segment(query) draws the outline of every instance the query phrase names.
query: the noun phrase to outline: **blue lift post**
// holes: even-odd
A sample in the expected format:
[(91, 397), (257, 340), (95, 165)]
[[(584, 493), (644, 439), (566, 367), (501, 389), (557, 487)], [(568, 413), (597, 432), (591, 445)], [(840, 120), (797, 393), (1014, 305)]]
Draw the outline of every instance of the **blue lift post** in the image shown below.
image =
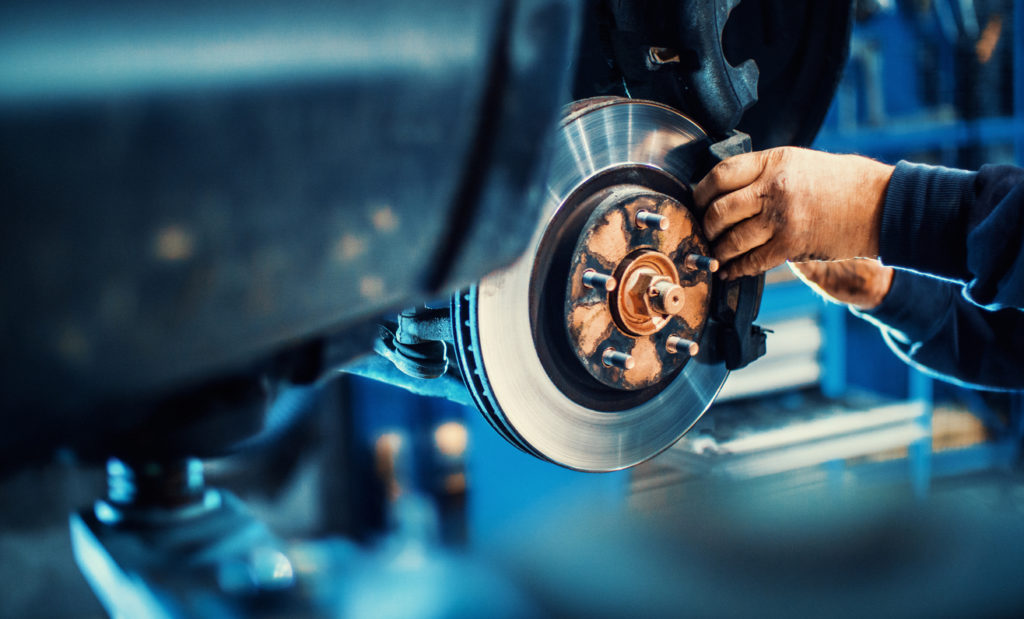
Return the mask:
[[(469, 439), (466, 456), (468, 537), (470, 544), (486, 544), (503, 536), (517, 524), (547, 510), (570, 509), (582, 501), (606, 510), (623, 509), (628, 495), (628, 472), (589, 474), (572, 471), (538, 459), (521, 451), (503, 439), (476, 409), (441, 399), (414, 395), (397, 387), (353, 376), (350, 385), (354, 413), (360, 419), (361, 439), (371, 445), (382, 432), (397, 432), (420, 445), (429, 440), (432, 429), (444, 421), (459, 421), (467, 427)], [(412, 461), (411, 477), (423, 484), (422, 462)]]
[(933, 411), (932, 398), (933, 391), (931, 378), (911, 367), (909, 377), (910, 381), (909, 390), (910, 399), (922, 403), (923, 411), (919, 421), (928, 434), (909, 446), (908, 453), (911, 481), (916, 496), (923, 499), (927, 496), (932, 476), (932, 415)]

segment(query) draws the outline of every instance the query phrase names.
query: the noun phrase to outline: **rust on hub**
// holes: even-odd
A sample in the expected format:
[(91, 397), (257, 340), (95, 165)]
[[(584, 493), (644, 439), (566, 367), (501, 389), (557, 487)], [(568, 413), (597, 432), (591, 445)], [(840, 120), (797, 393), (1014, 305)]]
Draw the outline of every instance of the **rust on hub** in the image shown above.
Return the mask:
[(584, 225), (570, 261), (565, 304), (566, 330), (573, 352), (590, 375), (606, 386), (626, 390), (644, 389), (666, 379), (692, 359), (709, 312), (711, 268), (694, 268), (694, 257), (708, 255), (707, 244), (690, 209), (674, 197), (637, 185), (618, 185), (596, 192), (585, 201), (583, 207), (592, 209), (590, 217)]
[(684, 303), (684, 291), (679, 285), (679, 275), (675, 266), (665, 254), (652, 250), (641, 250), (640, 254), (624, 259), (617, 269), (622, 274), (617, 278), (624, 283), (613, 300), (611, 310), (617, 326), (623, 332), (632, 335), (649, 335), (662, 329), (672, 317), (682, 310)]
[(678, 313), (683, 309), (684, 295), (683, 289), (677, 284), (673, 283), (666, 279), (658, 282), (648, 289), (648, 305), (652, 314), (657, 313), (665, 315), (673, 315)]

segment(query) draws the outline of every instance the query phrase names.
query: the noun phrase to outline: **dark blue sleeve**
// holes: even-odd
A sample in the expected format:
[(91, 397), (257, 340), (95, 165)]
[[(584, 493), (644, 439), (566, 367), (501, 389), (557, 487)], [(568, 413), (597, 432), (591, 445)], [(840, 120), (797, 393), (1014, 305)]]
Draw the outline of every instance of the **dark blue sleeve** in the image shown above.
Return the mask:
[(878, 307), (871, 311), (855, 313), (880, 326), (888, 345), (905, 361), (941, 379), (970, 387), (1003, 390), (1024, 389), (1024, 313), (1017, 309), (987, 310), (965, 299), (964, 285), (897, 269), (889, 293)]
[(881, 260), (888, 265), (927, 274), (966, 285), (965, 294), (969, 301), (993, 310), (1010, 307), (1024, 309), (1024, 169), (1003, 165), (988, 165), (976, 172), (900, 162), (894, 171), (884, 202), (879, 252)]

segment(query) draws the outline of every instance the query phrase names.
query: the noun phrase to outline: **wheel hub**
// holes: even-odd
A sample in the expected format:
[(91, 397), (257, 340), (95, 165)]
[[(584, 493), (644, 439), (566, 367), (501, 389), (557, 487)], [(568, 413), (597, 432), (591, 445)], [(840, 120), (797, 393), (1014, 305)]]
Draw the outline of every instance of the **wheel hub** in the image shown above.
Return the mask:
[(639, 185), (616, 185), (595, 193), (582, 206), (593, 209), (573, 252), (565, 296), (565, 323), (569, 342), (578, 361), (600, 384), (622, 390), (637, 390), (657, 384), (681, 368), (699, 349), (698, 343), (709, 309), (710, 273), (718, 264), (707, 256), (707, 246), (689, 209), (675, 198)]

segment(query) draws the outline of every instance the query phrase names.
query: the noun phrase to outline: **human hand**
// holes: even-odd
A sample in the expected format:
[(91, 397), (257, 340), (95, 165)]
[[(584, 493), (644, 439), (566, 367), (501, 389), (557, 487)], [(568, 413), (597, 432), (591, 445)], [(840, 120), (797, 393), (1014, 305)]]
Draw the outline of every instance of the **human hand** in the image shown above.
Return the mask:
[(882, 265), (878, 260), (868, 259), (853, 259), (841, 261), (789, 263), (790, 267), (798, 277), (824, 297), (837, 302), (851, 305), (862, 310), (870, 310), (878, 306), (888, 293), (892, 283), (894, 272), (892, 268)]
[(694, 199), (698, 207), (707, 209), (704, 216), (704, 232), (713, 244), (713, 254), (723, 265), (718, 275), (730, 279), (745, 275), (757, 275), (786, 261), (835, 260), (877, 256), (883, 202), (893, 167), (867, 158), (854, 155), (836, 155), (800, 148), (783, 147), (737, 155), (718, 164), (694, 189)]

